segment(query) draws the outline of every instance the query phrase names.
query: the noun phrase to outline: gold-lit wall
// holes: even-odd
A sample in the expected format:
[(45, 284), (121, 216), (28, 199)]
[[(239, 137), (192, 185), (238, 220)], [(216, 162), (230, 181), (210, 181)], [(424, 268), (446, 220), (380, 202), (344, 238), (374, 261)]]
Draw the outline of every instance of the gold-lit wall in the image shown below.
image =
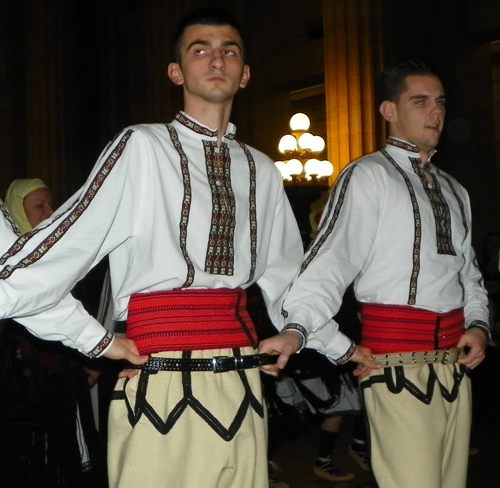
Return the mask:
[(377, 138), (377, 126), (376, 101), (374, 81), (377, 73), (383, 69), (383, 52), (382, 33), (379, 27), (380, 10), (378, 1), (360, 0), (340, 0), (333, 2), (324, 1), (324, 13), (325, 33), (324, 37), (325, 63), (325, 75), (328, 143), (328, 153), (329, 159), (337, 170), (332, 179), (352, 161), (377, 149), (380, 145), (380, 138)]

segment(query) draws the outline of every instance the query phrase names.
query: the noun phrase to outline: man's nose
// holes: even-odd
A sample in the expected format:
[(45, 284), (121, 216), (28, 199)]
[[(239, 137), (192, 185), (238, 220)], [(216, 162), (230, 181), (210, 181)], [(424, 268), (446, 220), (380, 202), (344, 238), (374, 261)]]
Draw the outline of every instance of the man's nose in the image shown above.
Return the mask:
[(445, 112), (445, 106), (440, 103), (435, 103), (433, 107), (432, 111), (436, 113), (441, 114)]
[(224, 68), (224, 60), (221, 52), (217, 51), (215, 51), (213, 56), (212, 59), (211, 66), (216, 69), (220, 70)]

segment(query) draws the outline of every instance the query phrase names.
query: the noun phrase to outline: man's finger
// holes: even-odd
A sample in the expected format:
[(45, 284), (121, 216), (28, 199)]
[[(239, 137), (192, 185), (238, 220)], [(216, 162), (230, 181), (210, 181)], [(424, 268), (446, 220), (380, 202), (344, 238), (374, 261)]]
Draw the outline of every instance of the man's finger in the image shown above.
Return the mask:
[(126, 370), (122, 370), (118, 375), (118, 378), (131, 378), (135, 376), (139, 373), (139, 370), (137, 369), (124, 369)]
[(275, 365), (269, 365), (263, 366), (259, 369), (264, 373), (273, 376), (279, 376), (281, 370), (280, 369), (277, 364)]

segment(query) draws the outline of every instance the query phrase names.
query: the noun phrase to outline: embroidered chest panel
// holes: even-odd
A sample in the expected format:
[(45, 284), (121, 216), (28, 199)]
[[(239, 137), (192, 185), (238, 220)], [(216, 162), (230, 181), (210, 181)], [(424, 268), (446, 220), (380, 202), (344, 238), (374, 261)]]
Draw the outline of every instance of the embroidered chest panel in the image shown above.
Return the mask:
[(424, 168), (420, 166), (420, 158), (410, 158), (414, 171), (421, 181), (425, 192), (429, 199), (434, 216), (436, 237), (437, 253), (439, 254), (456, 256), (456, 253), (453, 246), (452, 239), (451, 213), (447, 202), (442, 192), (440, 183), (431, 172), (426, 172)]
[(212, 274), (233, 276), (234, 272), (234, 242), (235, 220), (235, 199), (231, 184), (231, 163), (228, 146), (224, 142), (219, 149), (215, 141), (203, 141), (208, 182), (212, 193), (212, 210), (211, 225), (205, 264), (205, 272)]
[[(203, 147), (208, 184), (211, 192), (212, 207), (210, 228), (205, 259), (204, 271), (214, 275), (234, 276), (234, 245), (236, 221), (236, 201), (231, 182), (231, 157), (229, 147), (225, 142), (219, 148), (216, 142), (204, 140)], [(171, 140), (180, 157), (180, 164), (184, 187), (184, 192), (181, 216), (179, 224), (180, 246), (188, 269), (187, 276), (182, 288), (190, 287), (194, 281), (195, 269), (187, 250), (188, 224), (192, 201), (191, 179), (188, 159), (179, 140), (178, 134), (173, 126), (167, 125)], [(252, 154), (244, 144), (234, 141), (242, 148), (248, 162), (249, 174), (248, 208), (249, 222), (250, 266), (248, 282), (253, 281), (255, 273), (257, 258), (257, 222), (256, 199), (256, 166)]]

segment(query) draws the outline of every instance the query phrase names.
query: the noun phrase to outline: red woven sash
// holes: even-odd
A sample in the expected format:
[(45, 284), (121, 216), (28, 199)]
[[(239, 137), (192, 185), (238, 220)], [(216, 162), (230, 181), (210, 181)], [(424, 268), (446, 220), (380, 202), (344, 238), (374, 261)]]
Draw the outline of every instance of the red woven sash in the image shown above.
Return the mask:
[(241, 289), (232, 290), (228, 289), (204, 290), (198, 289), (135, 294), (131, 296), (129, 304), (126, 336), (134, 340), (141, 354), (148, 354), (165, 351), (181, 351), (256, 346), (257, 340), (254, 326), (246, 310), (246, 292)]
[(374, 354), (409, 351), (425, 351), (450, 348), (456, 345), (464, 331), (464, 316), (463, 309), (458, 309), (442, 314), (412, 307), (392, 305), (368, 304), (362, 304), (362, 345), (371, 349)]

